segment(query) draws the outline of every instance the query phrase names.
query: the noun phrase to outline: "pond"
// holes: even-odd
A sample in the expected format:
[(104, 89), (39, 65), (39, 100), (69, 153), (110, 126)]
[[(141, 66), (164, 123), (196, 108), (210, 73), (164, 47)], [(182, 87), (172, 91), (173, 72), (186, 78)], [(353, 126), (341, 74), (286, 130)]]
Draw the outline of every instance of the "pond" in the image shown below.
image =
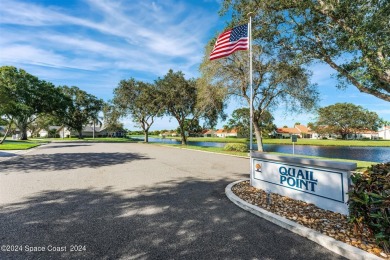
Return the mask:
[[(345, 159), (365, 161), (377, 162), (381, 163), (390, 161), (390, 147), (357, 147), (335, 146), (319, 146), (299, 145), (295, 145), (295, 154), (302, 155), (314, 156)], [(286, 145), (264, 144), (264, 150), (268, 152), (276, 152), (292, 154), (293, 153), (293, 149), (292, 145)], [(205, 147), (224, 147), (226, 143), (210, 142), (199, 142), (189, 141), (188, 145), (200, 146)], [(181, 144), (181, 142), (177, 140), (173, 139), (149, 138), (149, 142), (154, 142), (172, 144)], [(254, 143), (254, 149), (257, 149), (257, 145)], [(134, 139), (144, 140), (142, 137)]]

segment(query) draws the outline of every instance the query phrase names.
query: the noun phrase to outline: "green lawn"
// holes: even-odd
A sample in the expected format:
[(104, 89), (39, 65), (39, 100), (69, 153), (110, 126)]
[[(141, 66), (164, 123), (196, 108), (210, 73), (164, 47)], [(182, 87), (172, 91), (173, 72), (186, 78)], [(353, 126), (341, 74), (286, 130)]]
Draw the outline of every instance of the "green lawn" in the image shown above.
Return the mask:
[[(245, 143), (249, 141), (245, 138), (229, 138), (211, 137), (189, 137), (188, 140), (189, 141), (209, 142), (228, 143)], [(181, 140), (180, 136), (174, 139), (176, 139)]]
[[(224, 154), (240, 156), (249, 158), (249, 154), (245, 152), (238, 152), (224, 151), (223, 148), (215, 147), (208, 147), (192, 146), (188, 145), (186, 146), (176, 145), (162, 144), (158, 143), (154, 143), (154, 144), (171, 146), (183, 149), (187, 149), (203, 151), (219, 153)], [(313, 156), (297, 155), (288, 154), (282, 153), (276, 153), (272, 152), (269, 154), (274, 154), (288, 156), (302, 157), (309, 158), (327, 160), (339, 161), (357, 163), (357, 171), (363, 171), (368, 167), (374, 164), (379, 164), (376, 162), (361, 161), (353, 160), (342, 159), (330, 158)]]
[(67, 142), (71, 141), (72, 142), (76, 141), (85, 142), (111, 142), (115, 143), (120, 142), (133, 142), (133, 140), (129, 138), (117, 138), (105, 137), (87, 138), (79, 139), (75, 137), (70, 137), (72, 138), (63, 138), (65, 139), (59, 138), (50, 138), (34, 139), (32, 140), (48, 141), (63, 142)]
[(39, 146), (42, 142), (36, 141), (20, 141), (8, 140), (4, 140), (6, 141), (2, 144), (0, 144), (0, 150), (26, 150), (35, 147)]
[(58, 138), (34, 138), (26, 141), (14, 140), (7, 140), (2, 144), (0, 146), (0, 150), (24, 150), (32, 148), (38, 146), (43, 143), (48, 143), (53, 141), (58, 142), (72, 142), (76, 141), (87, 142), (108, 142), (115, 143), (122, 142), (120, 143), (127, 142), (134, 142), (134, 141), (128, 138), (94, 138), (96, 139), (90, 138), (79, 139), (77, 138), (64, 138), (66, 139)]

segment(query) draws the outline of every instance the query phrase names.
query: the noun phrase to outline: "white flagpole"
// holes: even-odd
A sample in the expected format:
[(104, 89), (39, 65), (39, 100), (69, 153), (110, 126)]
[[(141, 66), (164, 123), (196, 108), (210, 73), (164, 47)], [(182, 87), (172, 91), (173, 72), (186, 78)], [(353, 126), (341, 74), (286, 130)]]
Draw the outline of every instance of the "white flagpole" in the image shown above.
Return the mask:
[(251, 16), (250, 14), (249, 29), (249, 66), (249, 72), (250, 98), (250, 149), (252, 152), (253, 146), (253, 102), (253, 88), (252, 83), (253, 85), (252, 72), (252, 44), (251, 25), (252, 27), (251, 20)]
[(250, 95), (250, 172), (251, 170), (250, 175), (254, 174), (253, 173), (252, 153), (253, 147), (253, 129), (252, 131), (253, 125), (253, 88), (252, 83), (253, 85), (252, 72), (252, 36), (251, 29), (252, 25), (252, 21), (251, 17), (252, 15), (250, 12), (249, 17), (249, 24), (248, 28), (249, 32), (249, 70), (250, 70), (249, 75)]

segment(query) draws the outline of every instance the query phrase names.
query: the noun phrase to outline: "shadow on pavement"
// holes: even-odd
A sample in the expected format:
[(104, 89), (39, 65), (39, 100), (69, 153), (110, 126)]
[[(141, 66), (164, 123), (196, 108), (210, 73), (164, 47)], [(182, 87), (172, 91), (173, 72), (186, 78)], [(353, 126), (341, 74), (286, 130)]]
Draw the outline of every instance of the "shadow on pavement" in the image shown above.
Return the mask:
[[(46, 259), (50, 258), (81, 259), (229, 259), (343, 259), (338, 256), (309, 241), (238, 208), (225, 197), (224, 190), (228, 182), (224, 180), (210, 182), (197, 179), (187, 179), (177, 182), (161, 183), (150, 189), (141, 187), (120, 193), (112, 191), (110, 186), (103, 190), (88, 189), (44, 192), (28, 198), (24, 202), (5, 205), (0, 208), (0, 244), (38, 246), (43, 246), (47, 249), (49, 245), (61, 247), (66, 246), (66, 252), (0, 252), (0, 259)], [(70, 245), (85, 245), (86, 252), (70, 252)]]
[(25, 155), (14, 159), (3, 162), (0, 165), (0, 172), (13, 171), (23, 171), (28, 172), (31, 170), (60, 170), (82, 168), (87, 167), (96, 168), (113, 165), (122, 164), (136, 160), (146, 160), (152, 158), (136, 153), (58, 153), (54, 154)]

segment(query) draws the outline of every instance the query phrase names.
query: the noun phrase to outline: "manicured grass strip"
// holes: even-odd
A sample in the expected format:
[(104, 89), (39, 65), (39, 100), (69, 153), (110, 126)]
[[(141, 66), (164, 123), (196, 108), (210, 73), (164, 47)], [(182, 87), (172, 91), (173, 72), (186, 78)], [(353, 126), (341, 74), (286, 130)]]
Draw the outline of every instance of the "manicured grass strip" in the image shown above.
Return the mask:
[(10, 141), (6, 140), (3, 144), (0, 144), (0, 150), (26, 150), (31, 148), (36, 147), (40, 145), (40, 142), (28, 141)]
[[(100, 138), (100, 137), (98, 138), (85, 138), (81, 139), (81, 141), (85, 140), (83, 141), (98, 142), (107, 142), (120, 143), (133, 142), (135, 141), (129, 138), (116, 138), (104, 137)], [(78, 140), (80, 140), (79, 138)]]
[(219, 147), (205, 147), (186, 145), (188, 146), (177, 145), (167, 144), (155, 143), (153, 144), (164, 145), (172, 146), (174, 147), (187, 149), (203, 151), (219, 153), (224, 154), (234, 155), (239, 156), (248, 157), (249, 159), (248, 153), (244, 152), (228, 151), (224, 151), (223, 148)]
[[(336, 161), (347, 162), (357, 163), (357, 167), (356, 171), (363, 171), (367, 169), (367, 167), (368, 167), (374, 164), (379, 164), (376, 162), (360, 161), (356, 160), (352, 160), (333, 158), (320, 157), (316, 156), (296, 155), (289, 154), (283, 153), (270, 152), (270, 154), (274, 154), (278, 155), (289, 156), (301, 157), (317, 159), (328, 160)], [(223, 148), (217, 147), (204, 147), (194, 146), (186, 145), (188, 146), (177, 145), (154, 143), (154, 144), (171, 146), (179, 148), (189, 149), (202, 151), (213, 152), (223, 154), (234, 155), (241, 156), (249, 158), (249, 154), (245, 152), (240, 152), (224, 151)]]
[(59, 142), (73, 142), (77, 141), (84, 142), (110, 142), (117, 143), (136, 142), (130, 138), (116, 138), (106, 137), (86, 138), (80, 139), (73, 137), (71, 138), (63, 138), (65, 139), (59, 138), (35, 139), (38, 140), (43, 140)]
[[(245, 138), (230, 138), (212, 137), (190, 137), (189, 136), (188, 141), (201, 142), (209, 142), (228, 143), (245, 143), (249, 142), (249, 140)], [(176, 139), (181, 140), (180, 136), (173, 139)]]

